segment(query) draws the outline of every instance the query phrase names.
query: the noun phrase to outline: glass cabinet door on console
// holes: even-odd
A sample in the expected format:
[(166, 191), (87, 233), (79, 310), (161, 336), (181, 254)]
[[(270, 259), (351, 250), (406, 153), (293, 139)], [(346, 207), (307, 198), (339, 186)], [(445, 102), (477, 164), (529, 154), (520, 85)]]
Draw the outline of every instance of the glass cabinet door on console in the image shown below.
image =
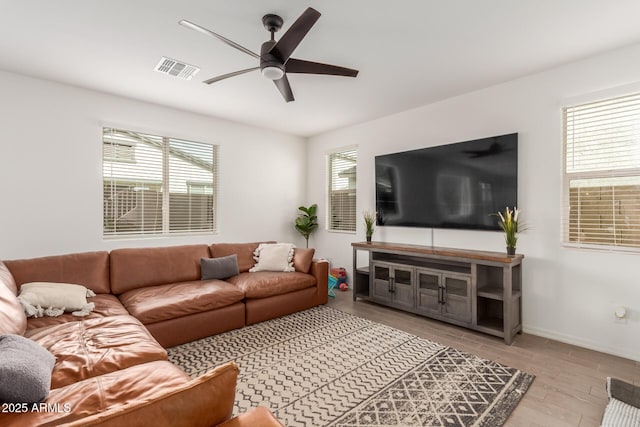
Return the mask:
[(394, 297), (394, 301), (396, 304), (408, 307), (414, 307), (413, 269), (399, 267), (395, 267), (393, 270), (393, 284), (392, 288)]
[(392, 296), (390, 284), (391, 269), (388, 265), (377, 263), (373, 265), (372, 289), (373, 287), (373, 299), (386, 302), (390, 302)]
[(373, 275), (372, 279), (373, 299), (383, 302), (390, 303), (394, 305), (413, 308), (414, 304), (413, 269), (386, 263), (374, 262), (372, 265)]
[(471, 322), (471, 278), (468, 276), (445, 273), (442, 277), (442, 281), (444, 289), (444, 298), (442, 306), (442, 315), (466, 322)]
[(417, 269), (417, 302), (419, 310), (429, 314), (441, 315), (441, 273), (424, 269)]
[(418, 309), (426, 314), (440, 315), (464, 322), (471, 322), (471, 278), (467, 275), (418, 268), (416, 273), (417, 277), (417, 290), (418, 294), (417, 299)]

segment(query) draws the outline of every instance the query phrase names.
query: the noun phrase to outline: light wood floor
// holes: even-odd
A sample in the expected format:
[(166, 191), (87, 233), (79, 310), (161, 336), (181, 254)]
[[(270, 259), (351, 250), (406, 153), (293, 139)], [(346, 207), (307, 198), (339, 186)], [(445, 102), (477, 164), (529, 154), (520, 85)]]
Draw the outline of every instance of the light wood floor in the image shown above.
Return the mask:
[(394, 327), (424, 338), (511, 366), (536, 376), (532, 385), (507, 422), (506, 426), (599, 426), (606, 402), (605, 380), (607, 376), (616, 377), (640, 385), (640, 362), (598, 352), (525, 333), (517, 336), (513, 344), (508, 346), (499, 338), (363, 301), (352, 302), (352, 293), (338, 291), (335, 298), (329, 298), (329, 306), (381, 323)]

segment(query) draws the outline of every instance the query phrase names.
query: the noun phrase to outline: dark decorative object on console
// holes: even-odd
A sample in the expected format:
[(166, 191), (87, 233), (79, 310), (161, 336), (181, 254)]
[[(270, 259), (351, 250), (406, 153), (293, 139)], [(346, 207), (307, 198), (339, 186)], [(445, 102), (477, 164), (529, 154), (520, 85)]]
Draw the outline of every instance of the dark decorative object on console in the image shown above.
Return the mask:
[(376, 212), (368, 211), (364, 211), (363, 216), (365, 224), (365, 231), (366, 239), (367, 243), (371, 243), (372, 239), (372, 235), (374, 231), (375, 227), (376, 220), (377, 214)]

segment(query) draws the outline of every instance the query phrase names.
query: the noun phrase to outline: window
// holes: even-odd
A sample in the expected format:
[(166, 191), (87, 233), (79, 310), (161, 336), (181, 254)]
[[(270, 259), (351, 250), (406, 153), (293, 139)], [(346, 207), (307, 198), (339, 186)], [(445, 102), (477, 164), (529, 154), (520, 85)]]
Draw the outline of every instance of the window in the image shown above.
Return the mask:
[(169, 235), (173, 233), (216, 232), (217, 158), (217, 146), (213, 145), (117, 129), (103, 128), (103, 233), (105, 237), (113, 237), (133, 235)]
[(356, 179), (357, 157), (356, 149), (352, 147), (328, 154), (328, 212), (327, 216), (328, 220), (327, 228), (331, 231), (356, 232)]
[(637, 250), (640, 246), (640, 93), (563, 108), (563, 116), (565, 163), (564, 184), (565, 212), (563, 224), (563, 239), (566, 244), (584, 247), (626, 250)]

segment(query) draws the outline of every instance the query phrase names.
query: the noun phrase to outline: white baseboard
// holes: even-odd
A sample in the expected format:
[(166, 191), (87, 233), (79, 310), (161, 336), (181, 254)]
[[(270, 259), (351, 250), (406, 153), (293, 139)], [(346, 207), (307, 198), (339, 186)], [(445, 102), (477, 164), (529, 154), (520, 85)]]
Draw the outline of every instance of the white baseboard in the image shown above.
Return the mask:
[(529, 327), (523, 327), (523, 332), (573, 345), (605, 353), (625, 358), (640, 362), (640, 353), (626, 352), (622, 351), (618, 348), (607, 346), (593, 341), (581, 339), (573, 336), (559, 333), (541, 328)]

